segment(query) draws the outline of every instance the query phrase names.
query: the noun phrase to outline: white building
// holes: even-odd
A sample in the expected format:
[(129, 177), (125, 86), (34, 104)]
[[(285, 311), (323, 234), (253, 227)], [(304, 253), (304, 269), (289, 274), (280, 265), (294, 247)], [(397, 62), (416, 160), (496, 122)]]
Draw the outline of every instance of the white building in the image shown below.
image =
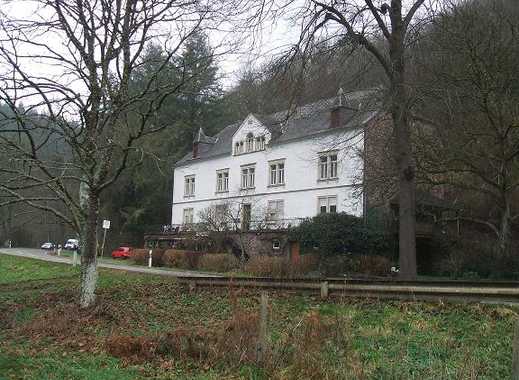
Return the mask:
[(363, 162), (359, 153), (363, 150), (363, 127), (375, 116), (375, 112), (361, 106), (367, 96), (366, 92), (344, 94), (340, 91), (338, 96), (301, 107), (290, 113), (286, 111), (266, 116), (250, 114), (244, 120), (226, 127), (214, 137), (205, 136), (201, 128), (195, 139), (192, 152), (175, 164), (172, 211), (172, 225), (198, 223), (203, 211), (211, 207), (218, 211), (218, 205), (229, 204), (243, 222), (263, 220), (280, 224), (296, 224), (299, 220), (324, 212), (344, 212), (359, 216), (363, 214), (363, 201), (360, 188), (363, 176)]

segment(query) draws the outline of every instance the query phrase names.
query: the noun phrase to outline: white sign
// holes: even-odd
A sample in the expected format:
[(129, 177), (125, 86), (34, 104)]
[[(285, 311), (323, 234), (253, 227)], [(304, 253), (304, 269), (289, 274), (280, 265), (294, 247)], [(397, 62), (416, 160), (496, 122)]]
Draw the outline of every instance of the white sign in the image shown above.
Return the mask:
[(110, 227), (110, 220), (103, 220), (103, 223), (102, 228), (105, 229), (109, 229)]

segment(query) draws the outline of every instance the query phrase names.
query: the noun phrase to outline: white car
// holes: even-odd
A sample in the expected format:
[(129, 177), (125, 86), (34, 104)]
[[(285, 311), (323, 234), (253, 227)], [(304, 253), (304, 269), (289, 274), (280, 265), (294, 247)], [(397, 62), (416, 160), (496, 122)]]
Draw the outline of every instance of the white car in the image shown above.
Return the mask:
[(78, 249), (79, 244), (79, 240), (77, 239), (68, 239), (64, 246), (64, 249), (69, 250), (74, 250)]
[(46, 242), (41, 245), (41, 249), (46, 250), (50, 250), (55, 248), (55, 245), (53, 243), (49, 242)]

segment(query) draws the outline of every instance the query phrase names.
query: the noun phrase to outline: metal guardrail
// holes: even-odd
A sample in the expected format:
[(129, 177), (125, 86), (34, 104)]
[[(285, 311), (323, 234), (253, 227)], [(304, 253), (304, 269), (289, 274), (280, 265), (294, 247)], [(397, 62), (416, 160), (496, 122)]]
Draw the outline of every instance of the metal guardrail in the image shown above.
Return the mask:
[(269, 289), (277, 291), (285, 291), (320, 294), (323, 299), (330, 296), (341, 297), (361, 297), (395, 299), (434, 301), (502, 303), (519, 303), (519, 282), (464, 281), (448, 280), (443, 281), (439, 280), (429, 281), (425, 280), (413, 281), (395, 280), (391, 279), (385, 280), (329, 279), (286, 279), (264, 278), (228, 277), (212, 278), (198, 278), (186, 276), (178, 277), (180, 283), (188, 284), (191, 288), (197, 287)]

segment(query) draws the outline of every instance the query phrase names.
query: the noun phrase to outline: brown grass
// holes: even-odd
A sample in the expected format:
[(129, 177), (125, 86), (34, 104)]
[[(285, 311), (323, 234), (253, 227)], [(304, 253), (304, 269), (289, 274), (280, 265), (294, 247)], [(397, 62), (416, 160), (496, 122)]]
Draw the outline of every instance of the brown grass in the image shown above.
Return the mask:
[(153, 358), (157, 347), (157, 343), (150, 339), (143, 337), (121, 336), (109, 336), (105, 343), (105, 350), (111, 355), (118, 358), (125, 359), (135, 362), (141, 362)]

